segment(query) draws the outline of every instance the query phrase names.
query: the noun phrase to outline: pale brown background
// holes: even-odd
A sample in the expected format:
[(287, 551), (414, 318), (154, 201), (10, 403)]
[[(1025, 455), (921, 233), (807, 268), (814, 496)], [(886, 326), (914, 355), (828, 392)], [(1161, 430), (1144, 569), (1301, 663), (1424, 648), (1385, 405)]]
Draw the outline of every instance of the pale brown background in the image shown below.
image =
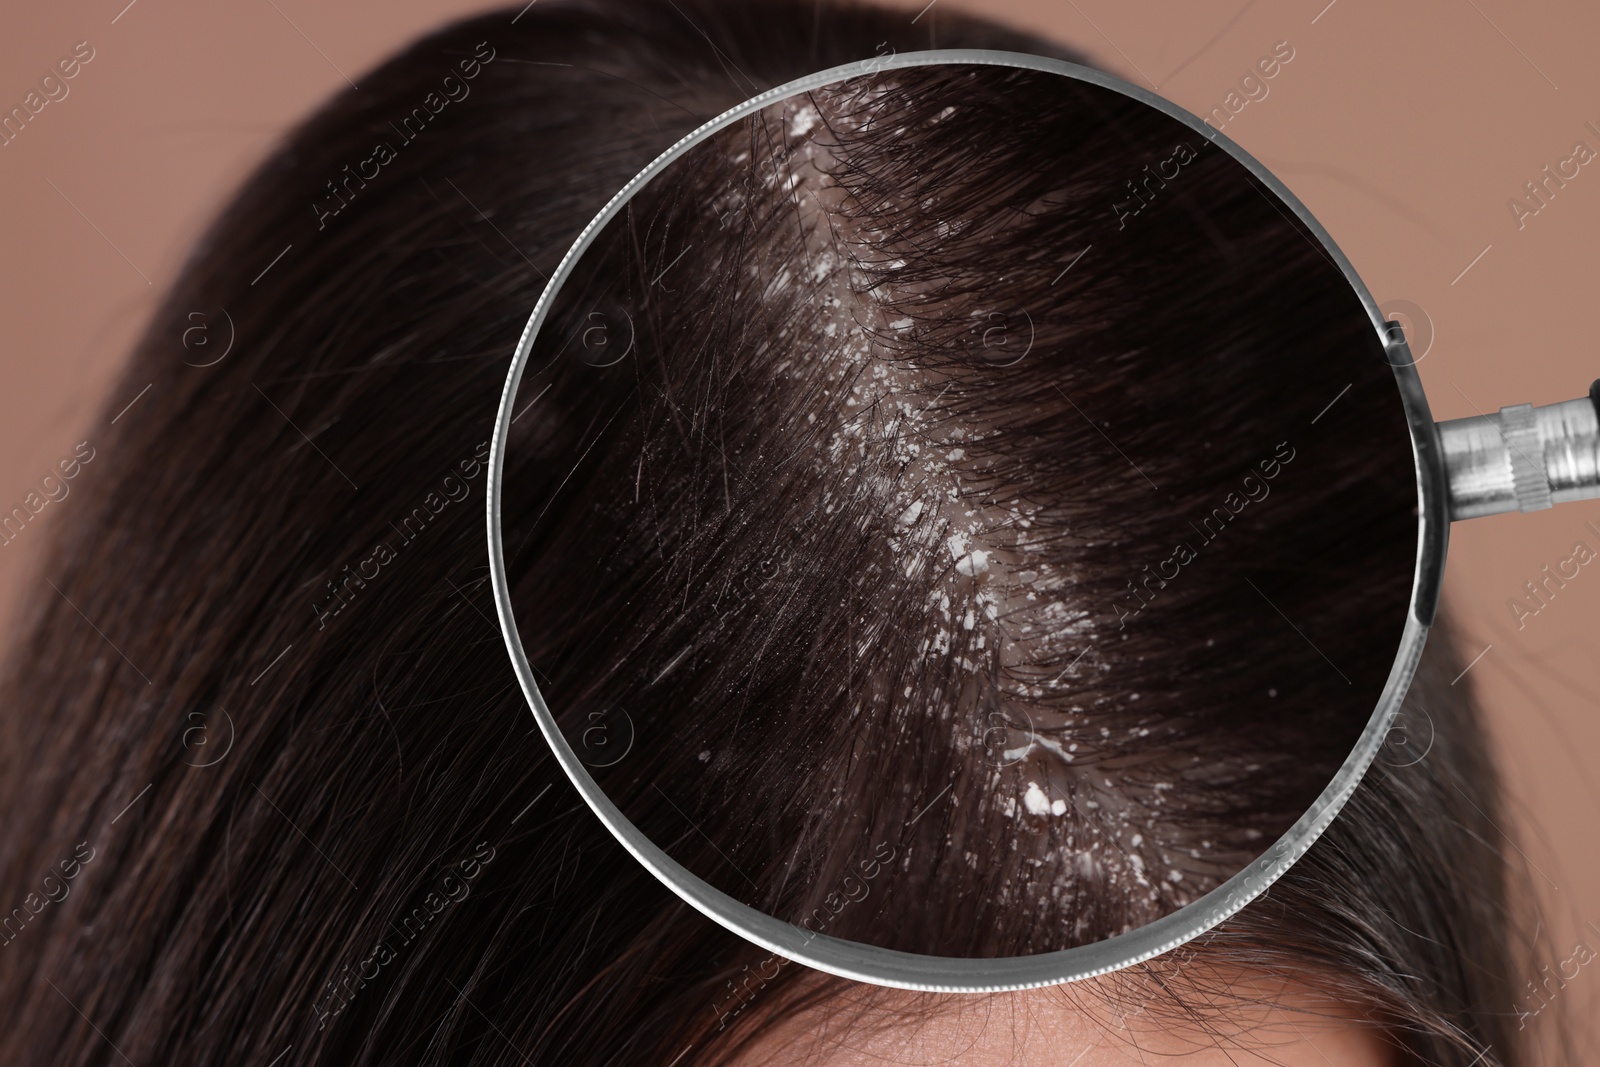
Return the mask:
[[(996, 0), (967, 7), (1082, 47), (1119, 74), (1205, 114), (1279, 41), (1290, 41), (1296, 56), (1225, 131), (1274, 170), (1321, 219), (1382, 303), (1405, 299), (1425, 308), (1437, 336), (1420, 369), (1437, 418), (1455, 417), (1525, 401), (1548, 403), (1580, 395), (1600, 370), (1594, 285), (1600, 238), (1600, 162), (1588, 166), (1520, 230), (1506, 202), (1581, 139), (1600, 151), (1600, 70), (1600, 6), (1565, 0), (1173, 0)], [(105, 421), (138, 392), (107, 398), (112, 376), (202, 226), (287, 127), (404, 42), (453, 16), (485, 9), (477, 0), (245, 0), (76, 1), (11, 5), (0, 40), (0, 102), (9, 110), (76, 41), (89, 40), (97, 56), (0, 156), (0, 384), (0, 512), (14, 506), (76, 441), (99, 438)], [(1470, 671), (1486, 698), (1512, 793), (1514, 825), (1555, 931), (1552, 971), (1580, 939), (1600, 951), (1600, 787), (1591, 768), (1600, 751), (1600, 563), (1586, 568), (1519, 632), (1507, 601), (1582, 539), (1599, 550), (1600, 502), (1477, 521), (1455, 527), (1444, 597), (1465, 625), (1469, 656), (1493, 646)], [(41, 586), (41, 554), (76, 498), (68, 496), (0, 550), (0, 619)], [(1600, 966), (1586, 967), (1531, 1024), (1544, 1035), (1558, 1014), (1580, 1029), (1600, 1012)], [(932, 24), (962, 0), (938, 0), (917, 23)], [(1584, 1061), (1593, 1062), (1600, 1029), (1590, 1024)], [(924, 0), (906, 0), (908, 20)]]

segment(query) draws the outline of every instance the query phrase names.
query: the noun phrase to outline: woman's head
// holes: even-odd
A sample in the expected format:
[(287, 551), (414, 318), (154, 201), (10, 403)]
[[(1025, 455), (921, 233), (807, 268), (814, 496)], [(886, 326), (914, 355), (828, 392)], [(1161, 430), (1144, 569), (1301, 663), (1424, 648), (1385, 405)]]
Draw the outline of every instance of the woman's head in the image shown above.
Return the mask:
[[(602, 774), (714, 877), (797, 919), (827, 906), (831, 933), (994, 956), (1104, 938), (1162, 902), (1125, 893), (1138, 819), (1112, 820), (1106, 845), (1068, 797), (1148, 815), (1171, 778), (1197, 818), (1182, 837), (1247, 855), (1250, 820), (1292, 820), (1308, 799), (1275, 767), (1343, 758), (1317, 719), (1338, 698), (1321, 659), (1252, 608), (1201, 597), (1198, 571), (1127, 598), (1126, 585), (1173, 554), (1176, 518), (1205, 513), (1249, 473), (1235, 463), (1177, 482), (1170, 417), (1196, 404), (1216, 409), (1218, 451), (1280, 467), (1269, 503), (1314, 518), (1299, 557), (1241, 521), (1195, 567), (1259, 565), (1312, 606), (1321, 648), (1351, 678), (1386, 672), (1393, 645), (1359, 640), (1393, 595), (1359, 566), (1407, 543), (1411, 516), (1378, 527), (1340, 503), (1395, 487), (1322, 439), (1336, 476), (1288, 487), (1306, 453), (1222, 357), (1292, 341), (1309, 416), (1346, 383), (1327, 362), (1340, 338), (1297, 336), (1296, 322), (1334, 294), (1316, 251), (1205, 145), (1138, 212), (1114, 197), (1141, 119), (1089, 94), (1048, 105), (1025, 77), (921, 72), (878, 108), (843, 91), (789, 109), (769, 142), (714, 142), (706, 166), (646, 199), (557, 310), (547, 344), (580, 370), (526, 391), (508, 465), (506, 545), (523, 636), (551, 703), (578, 724), (620, 705), (637, 733), (635, 748)], [(922, 1011), (932, 1003), (806, 974), (714, 927), (652, 880), (578, 803), (530, 723), (493, 619), (481, 533), (484, 448), (510, 353), (540, 287), (580, 228), (633, 173), (698, 122), (768, 86), (893, 46), (1047, 47), (979, 23), (945, 19), (938, 39), (878, 10), (789, 4), (542, 5), (449, 28), (363, 79), (295, 134), (250, 183), (197, 251), (128, 373), (152, 385), (146, 408), (105, 435), (80, 521), (52, 564), (53, 593), (13, 659), (4, 802), (25, 833), (7, 840), (4, 888), (18, 900), (81, 841), (93, 848), (69, 896), (10, 928), (1, 980), (20, 1020), (0, 1041), (12, 1058), (95, 1063), (110, 1055), (94, 1026), (135, 1062), (193, 1062), (293, 1048), (301, 1062), (671, 1062), (712, 1062), (812, 1004)], [(1439, 735), (1426, 760), (1372, 773), (1333, 828), (1269, 893), (1209, 936), (1101, 987), (1140, 1019), (1198, 1013), (1225, 1030), (1238, 972), (1279, 974), (1432, 1063), (1513, 1061), (1505, 888), (1490, 769), (1469, 707), (1448, 695), (1452, 651), (1436, 641), (1415, 688)], [(167, 328), (194, 307), (217, 305), (237, 323), (237, 350), (211, 368), (183, 366)], [(928, 856), (972, 863), (1017, 907), (940, 891)], [(834, 884), (866, 858), (903, 888), (834, 910)], [(1106, 792), (1044, 742), (1112, 761), (1136, 790)], [(697, 833), (741, 828), (754, 866), (737, 875)], [(1215, 264), (1210, 300), (1194, 298), (1159, 249)], [(720, 744), (691, 752), (644, 743), (656, 723), (703, 729)], [(1186, 332), (1217, 373), (1150, 373)], [(212, 763), (183, 747), (197, 715), (234, 744)], [(1265, 655), (1291, 680), (1274, 696), (1232, 688)], [(1354, 536), (1368, 539), (1337, 576), (1295, 569)], [(1152, 835), (1149, 855), (1202, 882), (1207, 863)], [(856, 818), (848, 840), (830, 840), (810, 816), (829, 805)], [(1123, 290), (1149, 311), (1109, 331), (1103, 303)], [(770, 750), (732, 744), (735, 723), (778, 731)], [(1155, 733), (1136, 767), (1112, 723)], [(1395, 431), (1381, 402), (1349, 405), (1376, 435)], [(997, 360), (994, 327), (1019, 341), (1026, 320), (1033, 348)], [(595, 312), (628, 358), (596, 353)], [(1039, 165), (1074, 144), (1072, 181)], [(904, 138), (861, 120), (869, 112), (920, 131)]]

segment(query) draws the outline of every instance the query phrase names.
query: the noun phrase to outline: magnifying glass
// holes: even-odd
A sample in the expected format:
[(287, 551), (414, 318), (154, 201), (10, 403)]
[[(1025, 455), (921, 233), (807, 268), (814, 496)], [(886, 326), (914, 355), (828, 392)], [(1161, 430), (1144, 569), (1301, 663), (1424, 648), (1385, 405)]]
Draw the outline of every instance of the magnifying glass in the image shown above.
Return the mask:
[[(661, 881), (702, 913), (781, 957), (854, 980), (933, 991), (994, 991), (1068, 982), (1141, 962), (1213, 928), (1263, 891), (1307, 850), (1347, 800), (1393, 724), (1434, 617), (1451, 521), (1600, 496), (1600, 395), (1434, 423), (1401, 327), (1385, 320), (1347, 260), (1303, 205), (1261, 165), (1203, 121), (1149, 92), (1084, 66), (1013, 53), (949, 49), (875, 58), (779, 85), (703, 125), (645, 168), (585, 227), (544, 289), (517, 346), (495, 423), (488, 492), (489, 557), (499, 619), (524, 695), (554, 755), (602, 824)], [(996, 939), (997, 914), (1032, 916)]]

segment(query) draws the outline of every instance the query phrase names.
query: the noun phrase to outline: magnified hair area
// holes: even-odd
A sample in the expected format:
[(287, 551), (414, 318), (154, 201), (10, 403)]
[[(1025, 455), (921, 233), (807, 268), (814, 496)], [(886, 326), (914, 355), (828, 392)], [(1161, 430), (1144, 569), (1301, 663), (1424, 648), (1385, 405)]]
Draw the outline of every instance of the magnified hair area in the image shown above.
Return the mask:
[[(1071, 947), (1124, 932), (1192, 902), (1261, 855), (1307, 809), (1345, 760), (1375, 707), (1405, 620), (1416, 542), (1414, 477), (1399, 396), (1357, 295), (1316, 239), (1236, 158), (1172, 117), (1106, 88), (1032, 70), (950, 65), (869, 72), (775, 104), (699, 143), (634, 197), (581, 258), (538, 336), (517, 403), (506, 525), (532, 524), (512, 553), (521, 636), (573, 747), (596, 716), (625, 707), (640, 756), (591, 773), (635, 824), (693, 872), (739, 899), (817, 932), (935, 955), (1017, 955)], [(933, 922), (918, 905), (934, 888), (966, 903)], [(1375, 476), (1357, 445), (1400, 455), (1393, 477)], [(1036, 916), (995, 938), (997, 909)], [(697, 792), (665, 795), (662, 780), (699, 782)]]

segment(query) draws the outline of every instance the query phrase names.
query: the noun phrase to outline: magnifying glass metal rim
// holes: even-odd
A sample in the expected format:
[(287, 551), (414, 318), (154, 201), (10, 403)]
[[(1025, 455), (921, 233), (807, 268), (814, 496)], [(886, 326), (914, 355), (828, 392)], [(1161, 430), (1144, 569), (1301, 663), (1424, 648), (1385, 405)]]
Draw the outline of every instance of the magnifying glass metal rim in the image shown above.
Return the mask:
[[(993, 992), (1047, 986), (1109, 973), (1173, 950), (1232, 916), (1267, 888), (1307, 851), (1347, 801), (1386, 737), (1416, 669), (1437, 602), (1450, 524), (1448, 488), (1438, 435), (1413, 362), (1398, 330), (1387, 329), (1376, 303), (1343, 253), (1305, 206), (1271, 172), (1223, 134), (1168, 100), (1105, 72), (1052, 58), (993, 50), (950, 49), (874, 57), (811, 74), (766, 91), (712, 119), (674, 144), (629, 181), (584, 228), (544, 287), (520, 337), (504, 387), (493, 433), (487, 480), (488, 555), (497, 616), (519, 682), (540, 729), (572, 784), (605, 826), (659, 880), (708, 918), (779, 956), (840, 977), (890, 987), (939, 992)], [(500, 522), (505, 452), (515, 400), (536, 336), (561, 288), (598, 234), (647, 183), (705, 138), (776, 102), (829, 84), (884, 71), (935, 65), (985, 65), (1053, 73), (1112, 90), (1159, 110), (1213, 142), (1247, 168), (1311, 232), (1354, 290), (1393, 369), (1410, 430), (1418, 489), (1418, 545), (1409, 610), (1395, 660), (1375, 708), (1351, 753), (1309, 809), (1256, 861), (1201, 898), (1142, 927), (1093, 944), (1028, 956), (976, 959), (931, 956), (877, 947), (812, 932), (745, 905), (698, 878), (644, 836), (601, 790), (564, 737), (543, 698), (519, 636), (511, 599)]]

